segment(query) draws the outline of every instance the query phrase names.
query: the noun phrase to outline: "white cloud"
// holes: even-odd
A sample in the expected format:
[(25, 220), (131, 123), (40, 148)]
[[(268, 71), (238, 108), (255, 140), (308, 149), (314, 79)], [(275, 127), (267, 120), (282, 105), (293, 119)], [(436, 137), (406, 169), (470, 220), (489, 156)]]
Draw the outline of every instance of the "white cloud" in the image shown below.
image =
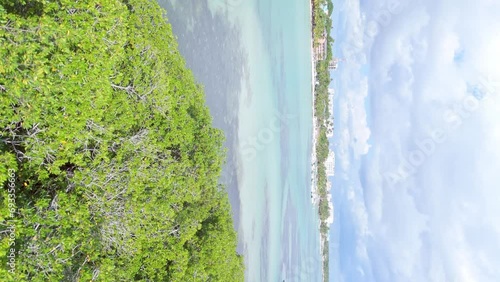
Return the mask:
[(334, 145), (336, 149), (336, 160), (335, 158), (336, 163), (340, 163), (340, 170), (345, 171), (349, 170), (350, 164), (350, 156), (348, 150), (349, 143), (350, 141), (350, 137), (349, 130), (345, 128), (342, 131), (338, 130), (341, 132), (337, 132), (335, 133), (339, 136), (338, 140)]
[[(500, 93), (500, 31), (500, 2), (484, 0), (472, 2), (466, 0), (414, 1), (401, 5), (400, 11), (387, 13), (394, 0), (358, 1), (348, 0), (344, 6), (345, 38), (336, 38), (338, 46), (349, 59), (337, 72), (342, 113), (336, 125), (342, 141), (340, 174), (348, 176), (348, 187), (337, 187), (345, 190), (345, 204), (335, 210), (344, 220), (343, 227), (348, 226), (345, 218), (350, 218), (355, 238), (349, 238), (351, 233), (341, 236), (340, 247), (341, 273), (336, 275), (348, 281), (500, 281), (500, 194), (498, 174), (500, 170), (500, 115), (497, 92), (479, 101), (480, 107), (467, 109), (464, 105), (487, 78)], [(435, 129), (443, 129), (445, 141), (423, 155), (423, 160), (408, 177), (393, 185), (389, 185), (384, 176), (393, 171), (414, 152), (420, 150), (418, 143), (428, 139)], [(461, 124), (455, 124), (442, 116), (448, 111), (459, 117)], [(378, 26), (374, 33), (373, 22)], [(380, 15), (385, 15), (384, 21), (380, 20)]]
[(349, 121), (351, 132), (351, 139), (350, 144), (356, 158), (357, 158), (361, 155), (367, 154), (370, 147), (368, 143), (370, 136), (370, 130), (367, 124), (367, 117), (365, 105), (365, 100), (368, 94), (368, 80), (363, 77), (357, 88), (348, 90), (346, 94), (349, 106)]

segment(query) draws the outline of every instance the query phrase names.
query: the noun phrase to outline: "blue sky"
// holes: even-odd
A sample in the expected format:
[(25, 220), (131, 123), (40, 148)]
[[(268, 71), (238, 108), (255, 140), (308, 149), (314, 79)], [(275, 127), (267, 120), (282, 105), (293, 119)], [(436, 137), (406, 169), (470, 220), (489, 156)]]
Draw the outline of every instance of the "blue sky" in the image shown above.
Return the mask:
[(335, 0), (334, 39), (334, 53), (345, 60), (333, 74), (332, 86), (336, 87), (335, 110), (335, 136), (333, 142), (337, 160), (334, 182), (335, 221), (331, 236), (331, 281), (440, 281), (500, 281), (500, 129), (500, 17), (500, 2), (493, 0), (422, 0), (410, 1), (388, 0)]

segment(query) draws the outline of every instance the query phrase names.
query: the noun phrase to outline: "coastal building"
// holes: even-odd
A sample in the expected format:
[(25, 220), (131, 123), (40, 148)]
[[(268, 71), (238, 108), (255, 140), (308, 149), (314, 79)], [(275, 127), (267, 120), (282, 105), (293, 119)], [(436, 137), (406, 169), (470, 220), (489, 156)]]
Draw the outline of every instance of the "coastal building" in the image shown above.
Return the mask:
[(333, 88), (329, 88), (328, 91), (328, 95), (329, 93), (328, 98), (329, 106), (328, 110), (329, 109), (330, 116), (332, 119), (333, 115), (333, 104), (334, 92), (335, 92)]
[(326, 188), (328, 193), (327, 196), (327, 200), (329, 208), (329, 216), (326, 222), (330, 225), (333, 223), (334, 219), (334, 209), (332, 199), (331, 188), (332, 190), (332, 185), (331, 181), (327, 180), (327, 184)]
[(330, 151), (327, 159), (325, 162), (327, 176), (334, 176), (335, 172), (335, 153), (332, 151)]
[(334, 221), (334, 208), (332, 200), (332, 196), (330, 192), (327, 197), (328, 201), (329, 209), (330, 213), (328, 219), (327, 218), (327, 222), (330, 226)]
[(317, 61), (321, 60), (325, 60), (327, 56), (327, 35), (326, 31), (324, 31), (322, 37), (318, 40), (317, 44), (314, 49), (315, 53), (315, 60)]

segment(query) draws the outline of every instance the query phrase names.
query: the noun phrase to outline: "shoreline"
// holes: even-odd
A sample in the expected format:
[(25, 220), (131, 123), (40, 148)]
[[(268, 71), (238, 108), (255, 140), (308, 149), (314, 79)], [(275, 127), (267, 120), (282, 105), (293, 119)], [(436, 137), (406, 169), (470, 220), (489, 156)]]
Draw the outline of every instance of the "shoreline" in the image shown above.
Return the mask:
[[(329, 195), (328, 178), (325, 163), (329, 154), (329, 143), (326, 126), (328, 118), (324, 112), (316, 112), (317, 105), (321, 110), (323, 104), (328, 97), (329, 82), (331, 81), (330, 75), (330, 63), (333, 58), (331, 44), (334, 42), (328, 34), (332, 28), (331, 15), (332, 11), (324, 11), (325, 6), (333, 6), (332, 0), (310, 0), (311, 42), (311, 67), (312, 79), (311, 83), (312, 107), (312, 122), (311, 171), (311, 202), (318, 215), (319, 245), (321, 260), (321, 267), (322, 281), (325, 282), (329, 280), (329, 241), (330, 219), (333, 209)], [(321, 16), (315, 14), (324, 12), (327, 14)], [(321, 36), (318, 29), (322, 29)], [(325, 108), (329, 105), (325, 103)]]
[[(314, 0), (309, 0), (310, 14), (310, 22), (311, 38), (310, 42), (311, 60), (311, 82), (312, 112), (312, 136), (311, 159), (311, 201), (314, 208), (319, 209), (319, 190), (317, 186), (317, 159), (316, 150), (319, 131), (315, 110), (315, 101), (316, 79), (317, 74), (316, 71), (316, 62), (314, 46), (315, 40), (313, 28), (314, 26), (314, 20), (313, 16), (314, 12), (313, 3)], [(323, 240), (321, 232), (321, 219), (317, 218), (319, 219), (318, 225), (319, 235), (319, 246), (321, 261), (322, 280), (324, 280), (325, 275), (325, 271), (323, 266), (325, 258), (323, 256)]]
[[(316, 148), (317, 138), (318, 132), (316, 124), (317, 124), (315, 110), (315, 96), (316, 66), (314, 50), (314, 35), (312, 31), (313, 23), (313, 0), (310, 0), (310, 11), (311, 33), (310, 47), (311, 49), (311, 81), (312, 111), (312, 137), (311, 160), (311, 192), (312, 196), (317, 196), (317, 190), (315, 178), (316, 174), (316, 165), (317, 161), (316, 154)], [(312, 200), (314, 205), (317, 199), (317, 198), (315, 197)]]

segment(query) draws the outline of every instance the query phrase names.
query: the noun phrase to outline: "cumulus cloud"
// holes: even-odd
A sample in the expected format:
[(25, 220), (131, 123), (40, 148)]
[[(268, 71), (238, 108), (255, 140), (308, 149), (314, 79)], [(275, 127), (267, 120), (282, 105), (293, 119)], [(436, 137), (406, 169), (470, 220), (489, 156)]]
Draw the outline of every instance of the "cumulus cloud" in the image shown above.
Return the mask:
[(367, 116), (364, 102), (368, 94), (368, 81), (366, 78), (362, 78), (360, 83), (357, 87), (348, 89), (344, 94), (347, 98), (346, 98), (349, 110), (349, 124), (351, 136), (350, 145), (356, 158), (367, 153), (370, 147), (368, 142), (371, 132), (367, 124)]
[(499, 106), (500, 80), (500, 23), (497, 16), (500, 11), (499, 1), (479, 0), (472, 3), (466, 0), (414, 1), (381, 0), (367, 1), (345, 0), (340, 17), (345, 34), (335, 40), (340, 54), (348, 60), (335, 74), (338, 97), (335, 105), (340, 113), (336, 120), (337, 138), (333, 141), (342, 143), (337, 159), (342, 165), (338, 167), (344, 179), (337, 181), (336, 213), (342, 221), (340, 233), (337, 237), (340, 265), (333, 277), (345, 281), (500, 281), (500, 193), (498, 175), (500, 168), (500, 116)]

